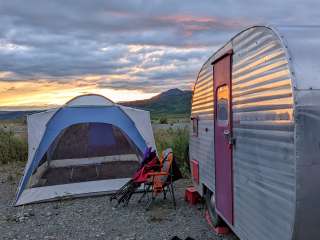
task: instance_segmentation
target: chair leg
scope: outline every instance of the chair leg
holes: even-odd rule
[[[123,186],[115,193],[110,196],[109,200],[110,202],[114,200],[118,200],[118,197],[121,197],[125,192],[128,188],[128,187],[132,181],[132,180],[128,182]]]
[[[139,198],[138,203],[141,203],[142,201],[145,197],[147,193],[146,194],[146,190],[145,189],[141,197]]]
[[[117,201],[117,203],[116,207],[117,207],[122,203],[124,202],[126,198],[126,194],[124,194],[124,195],[120,197]]]
[[[163,192],[164,198],[162,199],[166,200],[167,198],[166,194],[167,196],[167,192],[166,188],[163,188]]]
[[[124,206],[128,206],[130,200],[134,192],[133,192],[129,193],[129,194],[126,199],[124,203]]]
[[[145,197],[145,195],[146,197],[149,190],[150,192],[150,185],[146,186],[148,187],[144,186],[144,190],[142,196],[139,198],[138,203],[142,203],[141,202]]]
[[[175,198],[174,189],[173,183],[170,183],[169,188],[169,190],[171,185],[171,191],[170,192],[172,196],[172,198],[174,209],[176,209],[176,202]]]
[[[155,198],[154,193],[152,188],[151,197],[148,202],[146,206],[146,209],[147,211],[150,210],[151,205],[153,202]]]
[[[148,211],[150,209],[151,205],[155,199],[156,195],[154,189],[154,185],[152,185],[154,184],[150,185],[151,195],[151,199],[148,194],[149,199],[147,200],[149,200],[146,206],[146,210]]]

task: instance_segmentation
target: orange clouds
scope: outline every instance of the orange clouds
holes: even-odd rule
[[[172,24],[176,24],[181,26],[185,35],[187,36],[191,36],[194,32],[201,31],[205,31],[216,28],[222,28],[227,29],[240,28],[249,24],[248,21],[243,20],[243,19],[235,21],[235,20],[224,19],[215,17],[200,17],[188,15],[173,15],[169,16],[165,16],[157,18],[161,21],[167,22],[171,22]]]
[[[124,101],[148,98],[153,96],[156,94],[148,93],[144,93],[138,90],[116,90],[104,88],[105,89],[99,89],[96,85],[95,81],[77,80],[70,82],[63,83],[46,81],[45,79],[40,81],[32,82],[25,81],[13,82],[0,82],[1,95],[0,102],[0,108],[4,109],[17,108],[45,108],[52,107],[63,104],[72,98],[81,94],[94,93],[101,94],[116,102],[119,101]],[[95,76],[87,77],[87,79],[92,80],[100,77]]]

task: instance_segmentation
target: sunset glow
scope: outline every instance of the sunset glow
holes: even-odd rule
[[[121,101],[126,101],[150,98],[157,93],[147,93],[137,90],[125,90],[103,89],[99,89],[93,84],[86,84],[83,86],[76,82],[58,84],[42,81],[34,83],[26,82],[9,83],[7,82],[0,82],[0,88],[3,89],[0,93],[1,94],[0,103],[0,109],[14,109],[19,108],[34,109],[52,107],[66,103],[69,100],[79,95],[91,93],[99,94],[103,95],[116,102]]]
[[[24,3],[19,4],[15,1],[2,1],[0,12],[1,29],[0,42],[0,109],[21,108],[44,108],[61,104],[78,95],[89,93],[101,94],[115,101],[128,101],[148,98],[175,87],[184,90],[191,90],[198,72],[204,62],[225,42],[236,33],[248,26],[262,23],[274,19],[285,25],[293,21],[285,11],[274,12],[266,7],[257,9],[254,5],[241,2],[210,1],[206,0],[199,2],[188,1],[183,3],[175,0],[170,4],[165,1],[131,1],[127,4],[117,1],[92,2],[79,0],[77,7],[62,1],[31,1],[26,8]],[[312,6],[307,15],[296,6],[290,13],[296,16],[295,24],[309,22],[309,16],[319,16]],[[279,6],[274,8],[281,9],[282,3],[278,1]],[[274,13],[279,18],[272,18]]]

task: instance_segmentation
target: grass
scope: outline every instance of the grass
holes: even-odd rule
[[[182,173],[184,177],[189,177],[190,173],[189,166],[188,154],[189,134],[188,128],[176,129],[170,128],[168,129],[157,129],[154,134],[155,134],[155,139],[158,152],[160,153],[167,148],[172,148],[175,157]]]
[[[15,136],[13,132],[11,131],[6,131],[2,129],[0,129],[0,163],[5,164],[11,162],[22,161],[26,161],[27,159],[27,143],[25,139],[20,137]]]
[[[190,118],[190,114],[189,113],[183,114],[152,114],[151,112],[151,119],[153,123],[161,123],[162,119],[166,119],[167,123],[175,123],[184,122],[188,122]]]
[[[175,128],[163,129],[159,128],[161,129],[156,129],[154,134],[158,152],[160,153],[167,148],[172,148],[175,157],[182,173],[184,177],[188,177],[190,174],[189,166],[188,155],[189,133],[188,128]],[[5,164],[7,163],[20,161],[23,162],[27,160],[27,141],[25,138],[17,136],[11,131],[0,129],[0,163]]]

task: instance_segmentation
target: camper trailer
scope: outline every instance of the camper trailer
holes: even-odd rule
[[[320,27],[310,26],[283,27],[255,26],[240,32],[209,58],[202,67],[197,77],[193,92],[189,150],[193,181],[198,192],[205,197],[212,221],[216,226],[222,223],[227,224],[240,239],[253,240],[300,240],[304,239],[313,240],[320,239],[319,223],[320,219],[320,41]]]

